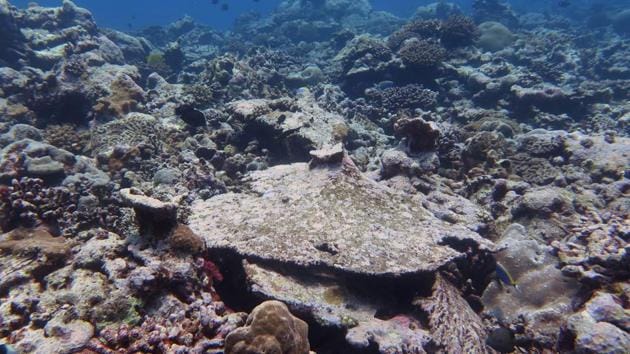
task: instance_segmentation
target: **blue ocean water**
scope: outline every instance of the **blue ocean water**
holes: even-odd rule
[[[93,0],[76,0],[75,3],[90,10],[95,17],[99,25],[123,30],[136,29],[154,25],[164,25],[172,22],[186,15],[191,16],[199,22],[221,30],[229,29],[235,20],[240,14],[251,11],[257,12],[263,15],[269,13],[280,4],[282,0],[239,0],[235,1],[223,0],[214,5],[211,0],[185,0],[175,1],[133,0],[111,0],[107,1]],[[513,0],[508,2],[517,10],[549,12],[570,12],[577,8],[587,6],[591,3],[603,2],[599,0]],[[371,0],[374,11],[387,11],[397,16],[408,17],[412,15],[419,6],[423,6],[437,2],[430,0]],[[62,0],[40,0],[38,4],[44,6],[59,6]],[[471,0],[448,1],[457,4],[464,10],[470,9]],[[13,0],[12,4],[23,7],[32,2],[27,0]],[[625,0],[618,1],[605,1],[606,4],[629,2]],[[221,8],[221,4],[227,4],[228,8],[225,12]]]

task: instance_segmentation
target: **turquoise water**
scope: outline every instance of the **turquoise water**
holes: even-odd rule
[[[126,30],[131,30],[154,25],[165,25],[185,15],[191,16],[198,21],[218,29],[229,29],[238,15],[247,12],[254,11],[264,15],[269,13],[280,4],[281,0],[241,0],[235,1],[223,0],[216,4],[212,4],[211,0],[151,1],[153,0],[111,0],[107,1],[91,0],[78,0],[74,3],[90,10],[95,17],[99,25],[109,27]],[[574,0],[566,1],[568,5],[563,7],[559,6],[560,0],[514,0],[509,2],[516,10],[539,11],[546,11],[550,13],[570,13],[586,8],[595,3],[601,3],[611,5],[616,3],[623,4],[629,1]],[[407,17],[413,14],[417,6],[423,6],[436,2],[428,0],[372,0],[372,4],[374,11],[386,11],[401,17]],[[44,0],[36,2],[43,6],[58,6],[62,0]],[[457,4],[465,10],[469,9],[472,0],[450,1]],[[22,7],[31,2],[26,0],[18,0],[10,3]],[[228,8],[225,12],[221,8],[221,4],[227,4]]]

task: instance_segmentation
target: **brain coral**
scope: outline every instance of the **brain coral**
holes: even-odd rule
[[[490,22],[485,22],[479,25],[480,36],[476,43],[477,46],[488,51],[498,51],[510,45],[514,41],[514,37],[511,31],[507,27],[502,24],[497,22],[489,21]]]
[[[255,308],[249,316],[244,327],[239,328],[230,333],[225,340],[225,354],[255,354],[259,353],[274,354],[308,354],[310,350],[308,339],[308,325],[298,318],[293,316],[282,302],[276,301],[266,301]]]

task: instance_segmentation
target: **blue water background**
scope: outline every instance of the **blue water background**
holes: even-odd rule
[[[220,0],[219,5],[213,5],[210,0],[75,0],[76,4],[90,10],[95,17],[99,26],[108,27],[124,30],[139,29],[152,25],[164,25],[172,22],[186,15],[191,16],[199,22],[221,30],[229,30],[238,14],[250,11],[255,11],[264,15],[270,13],[282,0]],[[585,7],[592,3],[602,2],[604,0],[568,0],[571,4],[568,8],[562,8],[558,6],[559,0],[512,0],[508,2],[516,9],[523,11],[534,11],[554,13],[570,12],[575,7]],[[374,10],[384,10],[404,18],[411,16],[418,7],[436,2],[436,0],[371,0]],[[62,0],[42,0],[36,2],[43,6],[59,6]],[[469,10],[472,0],[455,0],[449,2],[459,4],[465,11]],[[33,1],[21,0],[8,0],[14,5],[22,7]],[[614,3],[630,3],[630,0],[610,0],[604,2],[609,4]],[[221,11],[220,7],[221,3],[228,3],[229,11]]]

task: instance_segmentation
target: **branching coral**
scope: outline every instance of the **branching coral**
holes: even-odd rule
[[[429,38],[438,38],[440,33],[440,22],[437,20],[417,20],[408,23],[388,37],[387,44],[393,50],[399,49],[405,40],[412,38],[426,39]]]
[[[470,45],[479,35],[478,28],[471,18],[461,15],[455,15],[457,16],[452,16],[442,23],[441,30],[441,43],[447,47],[456,47]]]
[[[14,179],[10,185],[0,185],[0,227],[5,231],[11,230],[17,227],[31,227],[43,224],[52,227],[57,227],[61,233],[69,234],[90,227],[99,226],[115,230],[120,210],[116,206],[116,201],[110,198],[111,190],[103,187],[99,197],[88,193],[89,187],[80,181],[69,187],[47,187],[42,179],[24,177],[20,179]]]
[[[446,53],[444,49],[440,44],[433,40],[419,40],[414,38],[405,41],[398,53],[398,54],[403,60],[404,64],[412,68],[421,69],[435,69],[441,64],[445,57]]]
[[[350,70],[357,61],[363,58],[369,57],[374,60],[381,61],[386,61],[390,59],[391,55],[391,50],[381,41],[366,35],[362,35],[355,38],[348,43],[344,49],[342,49],[336,57],[336,60],[340,61],[344,68],[344,72]]]
[[[413,84],[402,86],[403,87],[393,87],[382,90],[374,90],[368,92],[368,96],[379,103],[381,106],[393,109],[414,109],[418,108],[427,109],[435,106],[437,102],[437,93],[428,89],[426,89],[419,85]]]
[[[35,226],[43,222],[55,224],[60,223],[64,226],[69,226],[62,220],[69,220],[72,212],[76,209],[77,195],[73,195],[71,191],[63,187],[51,188],[45,187],[43,180],[35,178],[24,177],[19,180],[14,179],[9,186],[0,186],[0,224],[3,230],[10,230],[19,226],[25,226],[30,227]]]

